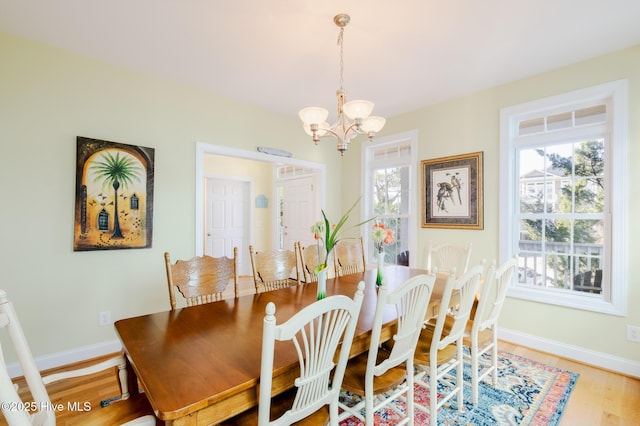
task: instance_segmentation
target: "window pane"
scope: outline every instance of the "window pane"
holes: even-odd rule
[[[575,220],[574,231],[574,243],[579,244],[593,244],[602,245],[604,240],[604,220]]]
[[[523,241],[540,241],[541,232],[542,228],[542,220],[535,220],[525,219],[520,222],[520,236],[521,246]]]
[[[595,123],[601,123],[606,121],[606,105],[600,105],[592,107],[578,110],[575,111],[575,125],[578,126]]]
[[[604,173],[604,142],[601,138],[600,140],[583,142],[576,144],[575,151],[575,172],[576,176],[593,177],[598,177],[602,178]]]
[[[568,128],[572,127],[572,115],[571,111],[566,113],[558,114],[547,117],[547,130],[555,130],[564,128]]]
[[[545,164],[544,151],[539,149],[527,149],[520,151],[520,203],[520,210],[522,213],[531,212],[542,212],[544,205],[544,174]]]
[[[547,168],[546,181],[548,185],[547,193],[546,211],[568,213],[572,212],[572,201],[570,196],[567,192],[567,189],[570,185],[570,178],[573,172],[573,166],[572,162],[573,154],[573,145],[568,143],[551,146],[545,149],[545,153],[547,160]]]
[[[394,264],[398,263],[398,255],[403,252],[408,251],[409,230],[407,217],[397,218],[399,217],[385,217],[377,219],[377,223],[381,223],[385,225],[386,228],[393,230],[395,239],[394,243],[384,246],[385,259],[385,263],[390,263]],[[369,250],[370,253],[374,253],[373,241]]]
[[[549,243],[565,243],[570,241],[571,231],[571,224],[569,219],[557,219],[555,220],[547,219],[543,221],[545,226],[544,233],[544,240]],[[556,246],[549,246],[553,249],[557,251],[565,251],[564,245],[558,245]]]
[[[518,273],[518,281],[520,284],[541,286],[543,281],[544,259],[539,253],[521,251],[518,257],[519,264]]]
[[[373,211],[375,215],[386,214],[409,214],[409,199],[408,195],[409,187],[409,167],[393,167],[395,168],[378,169],[373,171]]]
[[[546,256],[547,262],[546,267],[547,277],[547,287],[552,287],[561,289],[570,288],[569,279],[571,272],[569,261],[570,257],[567,255],[562,255],[555,253],[557,254],[551,254]]]
[[[544,118],[536,118],[536,119],[520,121],[519,126],[519,135],[525,135],[543,132],[544,130]]]
[[[604,209],[604,187],[597,182],[603,182],[603,179],[576,179],[573,191],[575,195],[575,213],[603,213]]]

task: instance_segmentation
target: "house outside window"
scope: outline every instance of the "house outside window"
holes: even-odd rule
[[[619,315],[626,315],[626,239],[625,232],[627,164],[627,81],[619,81],[503,109],[501,113],[501,152],[500,249],[501,259],[517,256],[518,272],[508,295],[536,301]]]
[[[378,140],[372,144],[363,145],[363,203],[365,211],[364,217],[376,217],[376,222],[381,223],[395,232],[395,243],[389,246],[385,246],[385,263],[392,264],[404,264],[411,261],[410,253],[415,251],[415,232],[410,232],[417,227],[415,207],[416,163],[416,150],[417,136],[415,132],[409,132]],[[376,263],[374,246],[370,236],[372,224],[366,224],[365,231],[366,252],[368,257],[367,262]]]

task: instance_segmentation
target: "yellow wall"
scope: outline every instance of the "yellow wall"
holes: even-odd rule
[[[356,143],[342,159],[331,142],[315,147],[304,133],[297,117],[270,112],[172,82],[8,35],[0,34],[0,195],[0,221],[3,231],[0,241],[1,288],[6,290],[15,305],[36,358],[116,339],[113,328],[98,326],[98,312],[109,309],[115,319],[168,309],[168,302],[162,253],[168,249],[186,257],[195,253],[195,146],[197,141],[252,151],[260,144],[292,151],[294,158],[327,164],[327,216],[340,218],[343,206],[350,206],[360,191],[360,158]],[[640,116],[640,46],[388,119],[382,137],[417,128],[419,141],[419,160],[482,150],[485,154],[485,229],[481,231],[418,229],[420,257],[428,240],[474,243],[473,263],[498,254],[499,108],[621,78],[629,78],[629,140],[630,182],[637,182],[640,172],[634,160],[640,160],[638,145]],[[147,249],[81,252],[72,252],[75,166],[75,142],[78,135],[156,148],[153,248]],[[629,271],[629,316],[623,318],[509,299],[500,323],[509,329],[640,362],[640,345],[625,341],[625,324],[640,326],[640,288],[635,274]],[[639,265],[640,225],[634,219],[640,203],[634,184],[629,185],[629,265]]]
[[[255,152],[257,146],[273,146],[292,152],[297,159],[327,163],[327,187],[339,188],[341,169],[331,146],[315,147],[303,130],[299,118],[270,112],[176,83],[108,64],[20,38],[0,33],[0,195],[0,222],[4,231],[0,240],[0,285],[13,301],[35,356],[44,356],[117,339],[112,326],[99,327],[99,311],[112,311],[112,320],[169,309],[163,258],[163,252],[169,250],[179,259],[195,255],[195,148],[197,142],[226,146]],[[153,246],[149,249],[73,252],[76,136],[82,136],[155,148],[155,193],[153,219]],[[335,214],[341,210],[339,198],[327,197],[327,209]]]
[[[619,79],[629,79],[629,132],[628,243],[628,265],[640,265],[640,223],[635,218],[640,210],[640,198],[635,184],[640,178],[640,168],[635,165],[640,159],[640,45],[631,48],[522,80],[500,86],[388,119],[383,134],[388,135],[418,129],[419,160],[480,151],[484,151],[484,231],[433,229],[419,229],[418,259],[423,258],[427,241],[460,243],[473,242],[471,264],[498,257],[499,217],[499,115],[502,108]],[[626,341],[626,324],[640,326],[640,281],[631,267],[628,271],[628,317],[607,315],[509,298],[501,315],[500,326],[524,334],[630,360],[640,361],[640,344]],[[360,167],[358,155],[345,156],[345,194],[360,190],[358,175]],[[343,206],[348,201],[343,194]]]

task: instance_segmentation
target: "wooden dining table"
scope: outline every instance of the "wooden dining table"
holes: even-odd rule
[[[128,363],[130,391],[138,391],[138,380],[159,419],[170,425],[193,425],[216,424],[258,404],[262,332],[266,304],[273,301],[276,306],[276,319],[278,324],[287,320],[297,312],[316,300],[316,282],[282,289],[163,312],[154,313],[115,321],[115,329],[121,341]],[[359,281],[365,281],[365,294],[350,354],[354,356],[367,350],[377,299],[376,270],[361,272],[327,280],[327,296],[338,294],[354,297]],[[279,342],[274,360],[273,383],[275,393],[284,391],[292,386],[293,379],[299,375],[296,351]],[[427,271],[394,265],[384,267],[385,284],[391,291],[413,276]],[[433,317],[437,314],[446,279],[445,275],[438,275],[427,314]],[[396,313],[391,309],[385,314],[383,339],[391,336]]]

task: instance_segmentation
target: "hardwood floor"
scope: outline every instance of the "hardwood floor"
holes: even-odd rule
[[[561,421],[561,426],[586,425],[636,426],[640,418],[640,380],[610,372],[506,342],[500,341],[500,349],[506,351],[580,374],[576,387],[571,396],[567,407]],[[88,378],[69,379],[63,383],[57,383],[48,387],[52,403],[67,406],[67,402],[83,404],[88,401],[92,410],[100,410],[100,401],[120,394],[115,369],[112,373],[104,372]],[[74,423],[74,411],[64,409],[57,414],[58,425],[69,425]],[[22,377],[15,380],[19,387],[20,393],[25,401],[31,398]],[[0,418],[0,425],[6,425],[4,418]]]
[[[48,385],[47,389],[52,405],[62,404],[63,409],[56,413],[57,424],[63,426],[77,424],[73,419],[78,417],[79,409],[94,410],[100,410],[100,401],[120,394],[116,370],[114,366],[113,370],[104,371],[90,376],[68,379]],[[23,402],[33,401],[23,376],[13,380],[18,387],[18,392]],[[86,366],[112,355],[102,357],[75,364],[69,368],[77,368]],[[63,367],[44,371],[44,375],[65,369]],[[0,417],[0,425],[6,425],[5,417]]]

